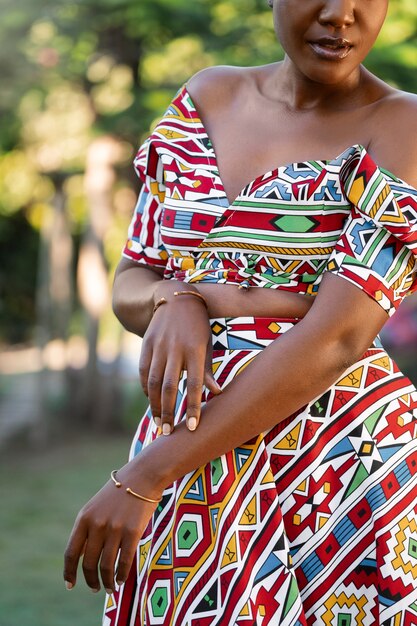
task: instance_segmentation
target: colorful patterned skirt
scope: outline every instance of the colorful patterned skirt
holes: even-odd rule
[[[137,560],[125,585],[106,600],[103,626],[379,626],[409,626],[417,623],[417,392],[381,347],[372,347],[324,394],[274,428],[186,476],[167,489],[138,547]],[[213,373],[223,388],[266,346],[292,327],[296,321],[246,317],[213,320]],[[132,447],[132,456],[158,435],[149,413],[141,422]],[[181,381],[177,403],[176,422],[184,418],[186,401],[185,379]]]

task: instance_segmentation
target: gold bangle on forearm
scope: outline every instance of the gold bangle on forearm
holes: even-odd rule
[[[158,499],[155,499],[149,498],[138,493],[133,491],[131,488],[127,487],[126,492],[143,501],[151,503],[157,503],[161,502],[162,498]],[[113,482],[117,488],[118,488],[122,487],[122,483],[119,482],[116,477],[117,471],[118,470],[113,470],[110,475]]]
[[[182,290],[184,291],[178,291],[174,292],[174,296],[186,296],[190,295],[199,298],[208,310],[208,305],[206,300],[203,295],[196,291],[186,290]]]

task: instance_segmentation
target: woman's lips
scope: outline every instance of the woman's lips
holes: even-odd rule
[[[314,41],[310,41],[309,44],[317,56],[323,59],[336,61],[346,58],[352,48],[352,44],[347,40],[340,38],[329,38],[325,37]]]

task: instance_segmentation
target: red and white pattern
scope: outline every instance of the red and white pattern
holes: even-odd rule
[[[168,488],[139,544],[137,558],[126,584],[107,600],[103,624],[107,626],[410,626],[417,623],[417,391],[382,349],[374,346],[323,395],[263,434],[179,480]],[[140,263],[165,269],[165,277],[192,282],[241,283],[258,288],[276,288],[316,296],[324,271],[334,272],[366,292],[390,314],[416,285],[417,223],[417,190],[377,166],[363,147],[355,144],[333,160],[288,164],[258,177],[244,188],[232,204],[228,203],[211,143],[187,90],[183,87],[134,161],[144,184],[130,228],[124,255]],[[249,317],[212,320],[214,376],[222,387],[230,383],[265,347],[293,328],[295,321]],[[140,423],[131,451],[132,457],[159,435],[148,411]],[[186,378],[179,385],[175,421],[184,420],[186,404]]]

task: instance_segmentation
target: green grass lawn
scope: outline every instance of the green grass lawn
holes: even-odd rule
[[[101,437],[69,441],[42,451],[7,451],[1,453],[0,470],[0,566],[1,571],[0,610],[0,626],[95,626],[101,624],[104,591],[94,595],[85,585],[80,574],[77,586],[71,591],[66,591],[62,576],[63,554],[69,533],[79,509],[102,485],[108,478],[109,471],[123,464],[128,456],[129,436],[111,439]]]

